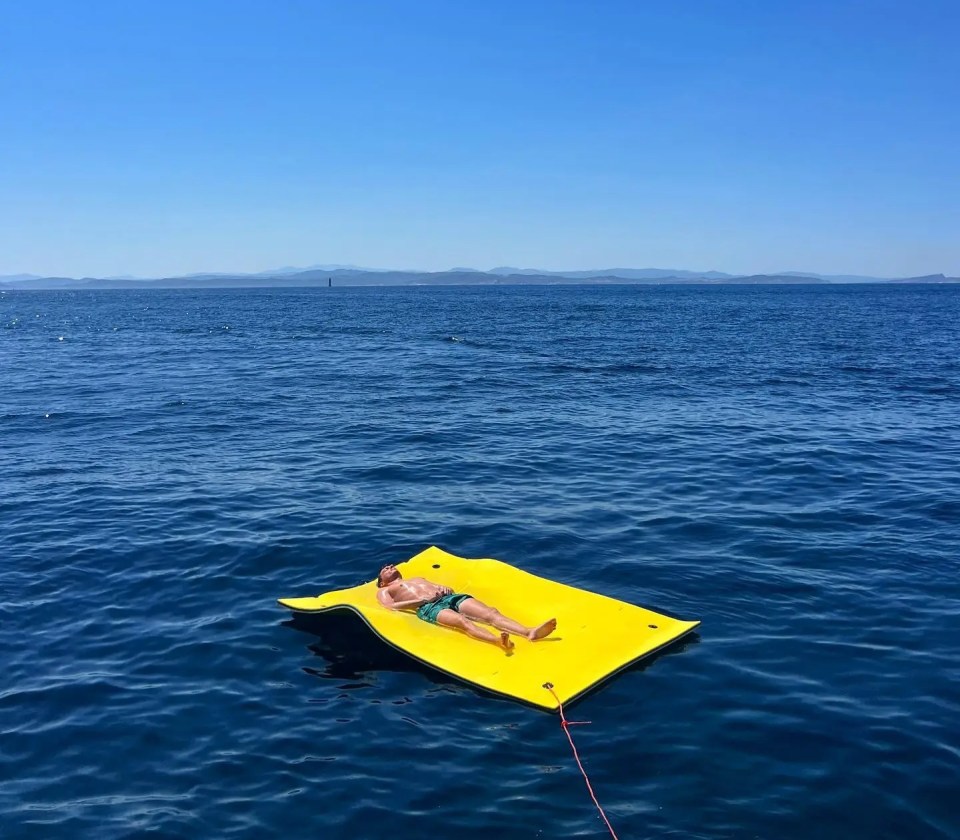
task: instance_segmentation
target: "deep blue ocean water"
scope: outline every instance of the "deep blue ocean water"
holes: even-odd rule
[[[704,620],[697,635],[615,678],[571,708],[569,717],[593,721],[573,731],[594,787],[620,838],[956,838],[960,822],[960,287],[578,287],[0,292],[0,835],[4,838],[423,838],[434,837],[560,838],[609,836],[593,807],[556,717],[485,694],[405,660],[349,618],[295,630],[275,599],[353,585],[433,543],[463,556],[498,558],[543,575],[682,617]]]

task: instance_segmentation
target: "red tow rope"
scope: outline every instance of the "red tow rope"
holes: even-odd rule
[[[584,778],[588,790],[593,801],[609,831],[615,840],[619,840],[612,826],[598,800],[580,758],[572,737],[569,731],[569,727],[575,725],[583,725],[591,723],[590,721],[568,721],[565,716],[562,703],[554,690],[553,683],[547,682],[543,684],[543,688],[549,690],[558,704],[561,721],[561,726],[570,744],[577,764]]]

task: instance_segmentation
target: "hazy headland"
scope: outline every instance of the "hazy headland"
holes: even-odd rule
[[[551,271],[505,267],[483,270],[456,268],[447,271],[387,270],[340,266],[313,266],[305,269],[283,268],[255,273],[203,273],[159,278],[112,277],[51,277],[29,274],[0,276],[0,288],[32,289],[191,288],[357,286],[558,285],[568,284],[612,285],[616,284],[753,285],[882,283],[940,284],[960,282],[960,278],[937,274],[913,277],[889,278],[854,275],[828,275],[790,271],[767,274],[740,275],[714,271],[700,272],[680,269],[634,268],[613,268],[590,270]]]

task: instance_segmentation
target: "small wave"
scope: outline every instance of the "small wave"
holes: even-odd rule
[[[608,375],[631,374],[650,374],[667,372],[671,369],[664,366],[641,363],[619,363],[595,365],[591,365],[572,363],[554,363],[547,366],[548,370],[554,373],[575,373]]]

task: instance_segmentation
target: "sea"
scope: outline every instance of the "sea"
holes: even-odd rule
[[[920,839],[960,838],[960,285],[602,286],[0,291],[0,838],[80,838],[599,838],[612,836],[594,805],[558,717],[484,692],[407,659],[349,615],[298,628],[276,600],[355,585],[433,544],[464,557],[493,557],[539,575],[702,624],[695,634],[618,674],[566,710],[583,768],[618,838]]]

